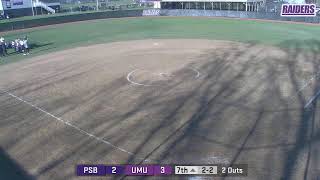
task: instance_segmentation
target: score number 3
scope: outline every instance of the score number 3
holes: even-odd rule
[[[165,174],[165,167],[161,166],[160,169],[161,169],[160,173],[163,174]]]

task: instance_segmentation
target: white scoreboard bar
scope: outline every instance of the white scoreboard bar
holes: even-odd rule
[[[175,174],[178,175],[204,175],[208,174],[209,175],[213,175],[218,174],[218,166],[185,166],[177,165],[179,166],[175,166]]]

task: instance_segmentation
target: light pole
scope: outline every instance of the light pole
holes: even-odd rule
[[[34,5],[33,0],[29,0],[31,1],[32,14],[34,17]]]

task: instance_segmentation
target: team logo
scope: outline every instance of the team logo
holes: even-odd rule
[[[283,4],[281,10],[281,16],[292,17],[309,17],[316,16],[317,9],[315,4]]]

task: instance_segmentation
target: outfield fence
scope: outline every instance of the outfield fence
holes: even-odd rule
[[[312,17],[282,17],[281,18],[280,13],[262,12],[256,12],[240,11],[236,11],[214,10],[189,10],[183,9],[185,10],[179,9],[172,10],[162,9],[147,9],[149,10],[144,10],[143,15],[146,16],[197,16],[218,17],[230,17],[235,18],[256,19],[266,19],[271,20],[290,21],[301,22],[316,23],[320,23],[320,16]]]
[[[48,25],[58,24],[71,22],[80,21],[99,19],[113,18],[126,17],[135,17],[142,16],[143,10],[121,10],[117,11],[108,11],[96,12],[77,14],[68,14],[64,15],[54,16],[43,17],[35,19],[31,19],[5,22],[0,24],[0,32],[2,31],[6,31],[22,29]]]

